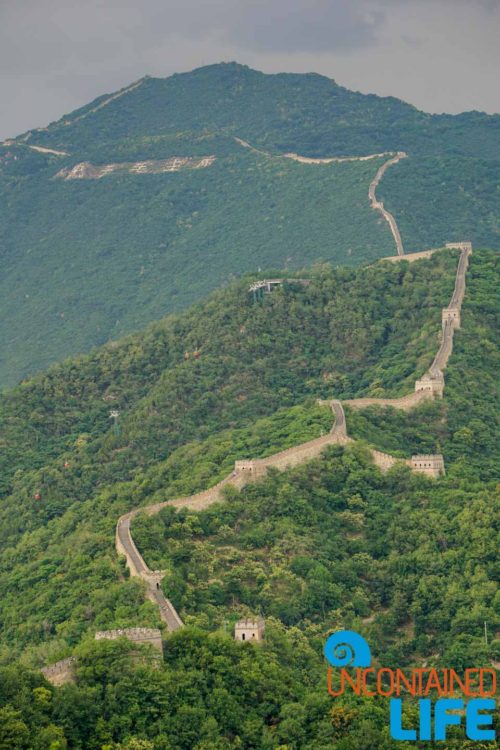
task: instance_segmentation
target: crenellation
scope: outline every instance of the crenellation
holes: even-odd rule
[[[444,390],[444,377],[442,371],[436,371],[434,374],[426,373],[422,378],[415,381],[415,392],[426,392],[431,397],[435,397],[442,398]]]
[[[411,467],[413,471],[426,474],[427,475],[436,478],[445,474],[444,460],[442,454],[423,454],[421,455],[413,455],[411,459]]]
[[[150,644],[163,654],[163,649],[161,631],[155,628],[126,628],[124,629],[116,629],[105,631],[98,631],[95,635],[95,640],[115,640],[124,637],[132,642],[142,644]]]
[[[263,618],[256,619],[248,618],[246,619],[242,619],[235,623],[234,632],[234,636],[235,640],[242,641],[258,642],[263,640],[265,629],[265,622]]]

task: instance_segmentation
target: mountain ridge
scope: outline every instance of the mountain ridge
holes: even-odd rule
[[[170,746],[190,750],[204,733],[200,728],[187,736],[175,719],[182,707],[207,721],[217,716],[213,737],[229,737],[226,746],[276,750],[292,740],[305,750],[339,746],[354,750],[369,736],[370,745],[393,750],[384,737],[386,720],[355,714],[348,725],[332,723],[332,706],[324,688],[323,642],[331,629],[354,629],[369,640],[380,663],[453,665],[458,669],[489,664],[498,652],[498,641],[484,645],[483,622],[494,623],[495,491],[498,469],[494,406],[498,385],[494,348],[498,255],[479,250],[471,257],[462,323],[447,370],[445,399],[420,404],[410,414],[374,407],[346,414],[349,433],[361,440],[346,451],[338,444],[304,466],[270,475],[238,492],[228,487],[226,501],[196,513],[165,507],[156,518],[138,513],[133,534],[150,570],[165,573],[164,586],[187,626],[164,640],[165,659],[150,667],[146,656],[121,642],[94,642],[96,630],[163,626],[141,580],[129,578],[113,546],[115,519],[126,512],[194,493],[226,476],[234,460],[269,457],[307,440],[323,442],[332,418],[312,398],[403,395],[428,368],[436,351],[442,312],[457,288],[456,251],[445,249],[428,257],[377,263],[357,269],[317,267],[286,283],[261,299],[254,299],[245,278],[138,334],[52,368],[0,396],[1,469],[0,538],[0,662],[0,721],[64,742],[73,750],[112,741],[132,750],[134,738],[151,741],[148,750]],[[382,440],[392,442],[398,454],[444,452],[448,473],[435,484],[398,466],[383,474],[370,461],[370,446],[387,450]],[[274,665],[285,695],[264,681],[251,705],[253,726],[232,727],[226,695],[242,668],[253,688],[266,665]],[[263,649],[234,643],[229,635],[235,620],[262,611],[267,620]],[[37,672],[43,665],[71,655],[78,659],[69,684],[54,688]],[[355,710],[341,699],[336,711]],[[286,717],[291,705],[296,719],[291,727]],[[298,696],[305,713],[296,714]],[[44,699],[43,713],[32,709]],[[114,426],[109,411],[120,413]],[[204,689],[214,679],[216,691]]]
[[[394,98],[386,99],[352,92],[319,75],[287,74],[269,75],[231,64],[206,67],[163,79],[145,78],[92,102],[59,121],[33,135],[0,144],[0,256],[3,272],[0,282],[0,314],[5,324],[0,333],[0,387],[4,387],[54,362],[140,328],[148,322],[182,308],[239,275],[273,267],[295,271],[318,260],[355,266],[391,254],[391,238],[384,220],[371,211],[366,192],[378,165],[361,162],[366,155],[404,150],[409,156],[385,174],[376,199],[395,218],[406,252],[441,246],[450,240],[466,237],[478,247],[500,247],[497,193],[500,180],[497,116],[428,116]],[[168,160],[207,157],[216,157],[209,169],[187,171],[170,168]],[[53,180],[56,174],[93,173],[99,180]],[[247,153],[234,138],[251,143],[255,150]],[[295,163],[280,157],[291,153],[301,156]],[[349,157],[350,163],[334,162]]]

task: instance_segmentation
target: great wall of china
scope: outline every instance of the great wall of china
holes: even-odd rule
[[[151,571],[136,546],[131,533],[131,521],[140,513],[153,516],[166,506],[199,511],[223,499],[223,489],[229,485],[240,488],[265,476],[268,468],[283,470],[305,463],[320,455],[325,447],[334,444],[348,444],[353,440],[348,436],[343,406],[339,400],[319,401],[319,404],[331,407],[335,419],[332,429],[328,434],[265,458],[236,461],[232,472],[215,486],[191,496],[162,502],[143,508],[134,509],[120,518],[117,524],[115,542],[117,553],[124,556],[131,576],[139,577],[146,583],[146,596],[158,606],[161,618],[171,632],[184,625],[174,606],[163,594],[160,585],[163,575],[161,571]],[[443,396],[444,380],[443,371],[452,352],[454,329],[460,326],[460,312],[465,290],[465,276],[472,248],[470,243],[448,243],[447,248],[460,249],[460,257],[457,270],[454,290],[449,306],[442,311],[442,340],[438,351],[426,375],[415,382],[415,392],[397,399],[362,398],[345,401],[351,408],[361,409],[371,405],[387,406],[408,411],[425,399]],[[404,461],[412,470],[436,477],[444,473],[443,457],[439,455],[420,455]],[[372,448],[371,453],[374,462],[383,472],[401,460]],[[269,291],[280,283],[280,279],[273,279],[271,287],[264,284]],[[389,260],[404,260],[407,256],[399,255]]]
[[[162,572],[150,570],[133,540],[130,524],[138,514],[155,515],[167,506],[198,511],[224,499],[223,491],[228,485],[239,489],[264,477],[269,468],[285,470],[307,462],[320,455],[327,446],[335,444],[345,445],[354,442],[348,435],[343,405],[338,399],[317,401],[321,405],[331,408],[334,418],[333,428],[327,434],[265,458],[236,461],[232,472],[213,487],[193,495],[134,509],[119,518],[116,526],[115,547],[118,554],[124,556],[131,576],[141,578],[146,586],[146,595],[158,608],[161,620],[171,632],[183,627],[183,623],[173,604],[164,594],[161,588]],[[454,331],[460,327],[460,311],[465,292],[465,276],[472,247],[470,242],[447,243],[446,248],[460,250],[454,290],[450,303],[442,312],[442,334],[439,349],[427,373],[415,382],[415,391],[400,398],[360,398],[343,401],[352,409],[362,409],[374,405],[409,411],[424,400],[443,396],[444,384],[443,371],[452,352]],[[375,154],[364,157],[342,157],[327,159],[311,159],[293,154],[282,155],[307,164],[327,163],[334,161],[366,160],[388,155],[389,159],[379,167],[369,187],[368,198],[373,209],[379,211],[390,226],[398,254],[381,260],[392,262],[404,260],[411,262],[430,257],[438,248],[405,255],[400,233],[395,219],[376,198],[376,189],[386,170],[407,156],[404,152],[388,154]],[[371,449],[372,460],[382,471],[386,471],[399,462],[407,465],[413,470],[434,478],[444,474],[444,464],[442,455],[418,455],[406,460],[399,459],[375,449]],[[97,639],[125,637],[132,641],[152,643],[157,649],[161,639],[160,631],[141,628],[105,632],[95,634]],[[46,678],[57,685],[74,679],[75,659],[69,658],[43,669]],[[269,293],[283,283],[284,279],[272,279],[255,282],[248,291]],[[241,146],[269,156],[241,139],[234,138]],[[289,279],[295,283],[307,285],[309,280]]]
[[[324,165],[333,163],[354,162],[363,162],[381,158],[390,157],[378,169],[369,185],[368,198],[371,208],[379,213],[388,224],[396,246],[397,256],[390,260],[396,260],[401,256],[405,255],[401,235],[394,216],[384,207],[384,203],[376,198],[376,190],[386,170],[408,156],[405,151],[394,152],[383,152],[360,156],[325,157],[321,158],[306,157],[292,152],[275,155],[257,148],[241,138],[234,137],[235,142],[245,148],[269,158],[280,159],[284,158],[308,165]],[[434,251],[424,251],[420,256],[424,257]]]

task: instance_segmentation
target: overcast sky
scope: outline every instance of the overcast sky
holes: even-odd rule
[[[429,112],[456,112],[473,109],[500,113],[500,0],[0,0],[0,138],[16,135],[30,128],[44,125],[101,94],[112,91],[145,75],[165,76],[215,62],[235,60],[267,72],[319,72],[352,89],[384,95],[393,94]]]

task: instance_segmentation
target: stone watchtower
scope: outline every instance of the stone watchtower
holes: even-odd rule
[[[258,620],[250,619],[243,619],[237,622],[236,621],[234,634],[235,640],[242,641],[250,641],[255,642],[262,641],[264,637],[265,625],[263,618],[259,618]]]
[[[429,455],[414,455],[411,459],[411,467],[413,471],[420,472],[435,478],[445,474],[444,461],[442,454],[431,454]]]
[[[69,657],[56,663],[54,665],[41,669],[41,671],[47,681],[57,687],[67,683],[71,683],[75,682],[75,675],[76,659],[73,657]]]
[[[431,376],[428,372],[420,379],[415,381],[415,392],[426,391],[430,397],[434,397],[434,396],[442,398],[444,389],[444,377],[441,371]]]

